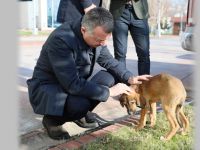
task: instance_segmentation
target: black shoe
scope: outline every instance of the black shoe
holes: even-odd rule
[[[105,120],[99,116],[95,113],[88,112],[86,116],[84,118],[77,120],[74,121],[74,123],[75,123],[79,126],[83,128],[95,128],[100,126],[104,126],[104,125],[106,126],[112,124],[113,122]]]
[[[78,120],[72,121],[75,123],[80,127],[85,128],[94,128],[98,127],[98,123],[94,121],[89,122],[85,120],[87,119],[84,117]]]
[[[69,133],[62,128],[62,125],[58,125],[58,123],[56,123],[56,121],[52,119],[47,116],[44,116],[42,122],[42,123],[44,127],[47,131],[48,134],[50,138],[57,140],[65,140],[70,138],[70,137]]]
[[[88,112],[85,118],[86,118],[87,122],[97,122],[99,126],[105,126],[103,125],[107,126],[113,124],[113,121],[108,121],[102,118],[98,115],[96,113]]]

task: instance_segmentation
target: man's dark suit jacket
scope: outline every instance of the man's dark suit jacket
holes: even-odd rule
[[[131,0],[132,5],[134,9],[136,15],[138,19],[147,19],[149,17],[148,4],[147,0]],[[117,19],[122,15],[124,7],[125,7],[125,3],[127,3],[127,0],[111,0],[110,5],[110,11],[115,19]]]
[[[75,95],[80,97],[84,97],[88,99],[102,101],[106,101],[109,96],[109,88],[87,80],[92,74],[95,62],[96,62],[103,67],[120,81],[126,83],[129,77],[133,74],[127,70],[116,60],[112,56],[106,46],[100,46],[94,49],[92,49],[87,45],[83,39],[81,32],[81,25],[80,20],[74,22],[66,22],[62,25],[53,31],[43,46],[41,52],[34,70],[32,78],[27,81],[30,101],[31,104],[35,113],[44,115],[45,114],[61,116],[63,113],[65,101],[66,101],[68,94]]]
[[[84,14],[84,9],[88,7],[93,3],[94,4],[98,7],[99,6],[101,6],[101,0],[61,0],[59,6],[57,16],[57,22],[62,23],[66,21],[71,21],[81,18],[85,13]]]

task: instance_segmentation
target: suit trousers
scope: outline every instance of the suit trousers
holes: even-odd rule
[[[114,48],[114,54],[116,59],[124,63],[125,67],[126,65],[126,60],[127,46],[128,32],[129,30],[135,45],[135,46],[138,59],[138,73],[139,75],[146,74],[150,74],[150,62],[149,43],[149,31],[148,20],[146,19],[138,19],[136,15],[132,6],[133,5],[126,4],[122,14],[120,17],[114,20],[113,40]]]
[[[47,116],[56,122],[57,125],[61,125],[65,123],[66,122],[72,121],[80,119],[86,115],[88,111],[92,111],[100,102],[100,101],[89,99],[88,99],[84,97],[72,95],[69,94],[68,96],[65,104],[63,116],[59,116],[45,115]],[[95,83],[109,87],[113,86],[115,83],[115,78],[109,73],[107,71],[101,70],[91,78],[91,81],[95,82]]]

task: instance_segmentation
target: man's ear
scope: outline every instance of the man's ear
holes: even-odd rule
[[[81,26],[81,33],[84,34],[86,32],[86,28],[83,26]]]

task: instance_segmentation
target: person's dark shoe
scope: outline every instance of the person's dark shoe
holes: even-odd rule
[[[75,120],[74,123],[75,123],[79,126],[83,128],[94,128],[104,125],[109,125],[113,123],[110,121],[105,120],[99,116],[95,113],[88,112],[86,116],[78,120]]]
[[[86,121],[86,118],[84,117],[78,120],[72,121],[75,123],[80,127],[85,128],[95,128],[99,126],[98,123],[94,121],[90,122]]]
[[[114,123],[112,122],[114,121],[108,121],[102,118],[98,115],[96,113],[88,112],[85,118],[86,118],[87,122],[97,122],[99,126],[104,126],[105,125],[106,126]]]
[[[42,122],[42,123],[44,127],[47,131],[48,134],[50,138],[57,140],[65,140],[70,138],[70,137],[69,133],[62,128],[62,125],[58,125],[58,123],[54,122],[56,121],[51,119],[47,116],[44,116]]]

